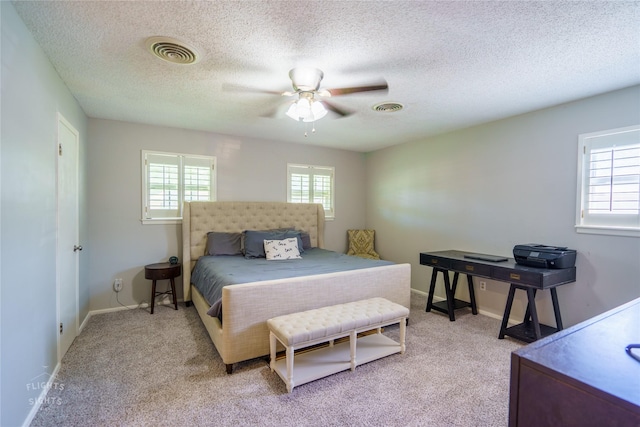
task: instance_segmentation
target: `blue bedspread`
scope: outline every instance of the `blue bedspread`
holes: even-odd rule
[[[302,259],[282,260],[272,261],[264,258],[248,259],[241,255],[231,256],[204,256],[199,258],[191,276],[191,281],[211,305],[208,315],[221,318],[222,309],[221,304],[222,288],[228,285],[328,273],[360,269],[393,264],[389,261],[368,259],[351,256],[319,248],[311,248],[301,253]]]

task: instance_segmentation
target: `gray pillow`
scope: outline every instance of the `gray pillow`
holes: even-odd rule
[[[244,233],[244,252],[245,258],[264,258],[266,257],[264,249],[264,240],[281,240],[284,236],[284,232],[280,231],[274,231],[246,230]]]
[[[301,251],[312,248],[311,241],[309,233],[305,232],[306,231],[301,231],[300,234],[300,238],[302,243],[301,246],[299,241],[299,248],[301,248]]]
[[[205,255],[237,255],[241,254],[241,239],[242,233],[220,232],[209,232],[207,235],[207,243],[205,253]]]

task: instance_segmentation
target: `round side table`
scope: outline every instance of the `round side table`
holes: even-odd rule
[[[159,295],[170,294],[172,295],[174,305],[176,310],[178,309],[176,292],[175,287],[175,278],[181,275],[181,264],[159,263],[145,265],[145,278],[151,280],[152,280],[151,305],[151,314],[154,314],[155,297]],[[168,279],[170,280],[171,289],[164,292],[156,292],[156,281]]]

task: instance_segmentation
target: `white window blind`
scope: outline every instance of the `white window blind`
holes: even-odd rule
[[[325,212],[325,217],[330,219],[335,217],[334,206],[334,167],[288,164],[288,187],[287,201],[293,203],[319,203],[323,205]]]
[[[190,155],[171,153],[152,152],[142,150],[143,187],[142,216],[143,222],[174,221],[182,219],[182,207],[183,201],[202,201],[215,200],[215,157]]]
[[[603,234],[635,235],[640,236],[640,125],[612,130],[579,135],[579,151],[578,202],[576,227],[579,232],[589,232]]]

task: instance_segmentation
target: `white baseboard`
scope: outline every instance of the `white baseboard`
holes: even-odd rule
[[[126,310],[146,308],[150,306],[150,303],[144,302],[139,304],[133,305],[114,307],[103,309],[93,310],[89,311],[87,315],[81,324],[78,331],[78,335],[80,334],[92,316],[95,315]],[[154,305],[171,305],[174,303],[167,299],[158,302]],[[183,299],[178,299],[178,303],[184,302]]]
[[[94,310],[90,311],[87,317],[94,315],[107,313],[121,311],[125,310],[138,309],[146,308],[150,306],[150,303],[144,302],[134,305],[127,305],[129,306],[122,305],[118,307],[114,307],[103,309]],[[154,306],[167,305],[173,305],[173,301],[168,299],[164,299],[161,301],[157,301]],[[178,299],[177,302],[181,303],[184,299]]]
[[[47,393],[52,387],[54,383],[61,366],[59,362],[53,371],[50,375],[46,385],[43,388],[37,399],[35,400],[31,410],[23,423],[22,427],[29,427],[35,417],[43,402],[45,401]],[[151,305],[148,303],[144,302],[136,305],[114,307],[105,309],[93,310],[89,311],[79,327],[78,334],[79,335],[87,324],[91,317],[94,315],[125,310],[134,309],[146,308]],[[155,305],[173,305],[173,301],[167,300],[158,301]],[[177,302],[183,302],[183,299],[178,299]]]
[[[488,317],[493,318],[498,320],[502,320],[502,316],[495,313],[484,310],[478,308],[478,313]],[[411,292],[415,293],[424,297],[428,297],[428,293],[426,292],[411,288]],[[509,318],[508,324],[513,325],[518,324],[522,322],[522,320],[516,320]],[[444,301],[446,298],[439,297],[434,295],[434,301]]]
[[[41,405],[45,402],[46,396],[48,392],[53,386],[56,378],[62,364],[58,363],[53,371],[49,376],[46,385],[42,389],[38,397],[34,402],[31,410],[22,425],[24,427],[29,427],[31,423],[37,414],[40,409]]]

